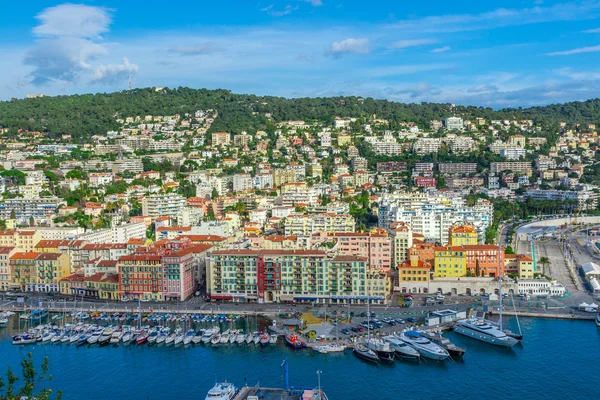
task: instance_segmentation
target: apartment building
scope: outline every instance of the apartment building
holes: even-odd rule
[[[490,166],[490,172],[494,174],[498,174],[505,171],[511,171],[514,173],[524,174],[530,177],[532,176],[533,170],[531,162],[521,161],[515,161],[513,162],[492,162]]]
[[[436,153],[440,150],[442,142],[440,138],[419,138],[414,142],[413,147],[413,152],[419,155],[423,155],[432,153]]]
[[[435,277],[459,277],[466,276],[467,269],[466,266],[466,256],[464,248],[459,246],[449,246],[445,247],[436,247],[434,250],[434,271]]]
[[[390,286],[387,276],[379,274],[368,274],[367,259],[354,256],[328,256],[324,251],[306,250],[220,250],[212,252],[207,261],[207,291],[211,299],[244,302],[272,303],[277,302],[308,302],[341,304],[350,303],[354,304],[364,302],[368,295],[377,303],[383,303],[389,294]]]
[[[69,261],[67,254],[57,253],[40,253],[31,251],[19,252],[14,253],[9,259],[10,271],[12,283],[18,285],[21,290],[31,292],[59,292],[59,281],[70,274]]]
[[[308,236],[318,232],[355,232],[355,220],[351,215],[345,214],[323,213],[316,214],[291,214],[284,220],[284,230],[286,236]]]
[[[463,119],[459,117],[450,117],[444,120],[444,125],[447,130],[462,130],[464,127]]]
[[[146,216],[157,217],[166,216],[176,220],[180,212],[186,205],[186,201],[184,197],[175,193],[170,193],[166,194],[155,194],[145,197],[142,201],[142,214]]]
[[[477,173],[477,163],[455,163],[449,162],[447,163],[438,163],[439,173],[446,175],[446,174],[453,175],[461,175],[472,174]]]
[[[401,222],[392,224],[389,231],[392,244],[392,265],[396,267],[397,266],[404,261],[409,259],[409,250],[413,245],[413,233],[409,224]]]
[[[50,224],[51,220],[55,217],[58,206],[64,202],[60,199],[55,197],[49,197],[45,198],[31,198],[27,199],[23,198],[6,199],[3,203],[0,203],[0,219],[10,219],[13,212],[18,225],[29,225],[32,219],[35,224],[45,223]]]
[[[252,177],[248,174],[235,174],[232,179],[233,183],[233,191],[236,192],[243,191],[247,191],[253,189],[254,185],[254,181]]]
[[[395,162],[378,162],[376,167],[378,172],[383,173],[399,172],[403,172],[407,171],[408,166],[407,162],[397,162],[393,161]]]
[[[212,145],[215,146],[227,145],[230,143],[231,137],[230,133],[226,132],[213,132],[212,135]]]
[[[296,172],[292,170],[288,169],[275,169],[272,173],[272,177],[273,187],[277,188],[287,183],[291,182],[295,182],[296,176]]]
[[[14,247],[0,247],[0,291],[4,292],[9,290],[15,287],[11,278],[12,276],[11,274],[10,259],[17,251],[18,249]]]

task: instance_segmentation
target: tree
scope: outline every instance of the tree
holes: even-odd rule
[[[7,225],[5,220],[0,220],[0,230],[5,230],[7,229]]]
[[[215,199],[219,196],[218,192],[216,188],[213,188],[211,194],[211,199]]]
[[[87,173],[84,171],[80,169],[75,169],[70,171],[66,174],[66,178],[71,179],[86,180],[87,178]]]
[[[551,263],[550,259],[548,257],[544,256],[538,260],[538,263],[542,265],[544,268],[545,271],[545,267]]]
[[[25,358],[21,361],[22,379],[15,375],[10,367],[9,367],[5,378],[0,377],[0,400],[8,400],[31,399],[41,400],[62,399],[62,392],[58,390],[55,396],[53,396],[53,390],[45,388],[39,390],[35,388],[45,381],[52,381],[52,376],[48,374],[49,368],[48,357],[45,357],[40,369],[39,374],[35,369],[32,354],[30,351]],[[24,385],[20,388],[16,386],[21,379]]]

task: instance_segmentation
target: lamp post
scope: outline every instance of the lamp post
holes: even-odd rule
[[[321,370],[317,370],[316,372],[318,377],[318,395],[319,400],[321,400],[322,399],[321,392],[320,375],[321,377],[322,372]]]

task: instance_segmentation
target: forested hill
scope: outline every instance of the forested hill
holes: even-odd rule
[[[523,109],[494,110],[490,108],[458,106],[451,110],[447,104],[426,103],[416,104],[407,104],[369,98],[351,97],[305,98],[289,99],[278,97],[234,94],[226,90],[189,89],[185,88],[155,90],[150,88],[104,94],[91,94],[23,99],[0,102],[0,127],[7,128],[14,133],[19,129],[48,132],[52,136],[68,133],[79,139],[119,128],[114,119],[127,116],[160,115],[191,113],[197,110],[216,109],[220,115],[211,127],[211,131],[221,130],[235,132],[264,129],[269,122],[264,113],[270,113],[274,122],[289,120],[317,120],[332,123],[335,116],[365,118],[374,115],[390,120],[390,129],[396,129],[401,122],[413,121],[425,127],[432,120],[440,120],[454,114],[467,119],[481,117],[487,120],[498,119],[532,119],[538,122],[600,122],[600,99]]]

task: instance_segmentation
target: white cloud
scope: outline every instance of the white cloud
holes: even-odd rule
[[[365,54],[369,52],[369,40],[365,38],[350,38],[337,42],[333,42],[328,52],[331,55],[336,56],[340,56],[344,54],[349,54],[353,53],[358,54]]]
[[[218,52],[219,50],[213,43],[209,42],[188,46],[180,45],[174,46],[168,49],[168,52],[181,55],[182,56],[193,56],[210,54]]]
[[[95,7],[78,4],[63,4],[47,8],[34,17],[39,20],[40,24],[32,30],[34,34],[42,36],[68,36],[89,38],[94,37],[107,32],[112,21],[110,10],[99,7]]]
[[[365,72],[365,74],[375,77],[387,77],[411,74],[427,71],[439,70],[443,69],[447,69],[452,67],[452,65],[446,64],[416,64],[412,65],[404,65],[381,67],[371,69]]]
[[[600,45],[595,45],[597,46],[591,46],[587,47],[577,48],[565,51],[561,51],[549,53],[545,54],[548,56],[560,56],[578,54],[585,53],[600,52]]]
[[[401,49],[425,45],[438,43],[438,39],[411,39],[407,40],[403,40],[397,41],[391,44],[389,48],[396,49]]]
[[[433,53],[438,53],[445,52],[451,50],[451,47],[449,46],[445,46],[437,48],[431,50],[430,52]]]
[[[266,12],[268,15],[276,17],[280,17],[288,15],[297,10],[298,10],[298,6],[294,6],[294,7],[288,4],[283,9],[279,10],[275,9],[273,4],[270,5],[260,9],[260,11]]]
[[[97,63],[101,58],[111,57],[107,45],[103,43],[99,35],[108,32],[112,20],[109,10],[103,8],[70,4],[65,4],[47,8],[36,16],[40,23],[31,32],[40,37],[36,42],[36,46],[27,51],[23,59],[25,65],[31,67],[28,77],[29,81],[36,86],[59,82],[71,84],[81,80],[90,83],[100,83],[115,82],[138,71],[139,67],[125,59],[123,64],[108,64],[104,65]]]
[[[566,3],[560,3],[547,7],[536,6],[522,9],[511,9],[501,8],[488,12],[476,14],[452,14],[426,17],[400,21],[389,26],[391,27],[414,32],[455,32],[481,30],[556,21],[569,21],[591,19],[600,16],[600,1],[587,1],[579,3],[572,2]]]
[[[313,6],[322,6],[323,4],[322,0],[301,0],[308,3],[309,3]]]
[[[129,63],[128,59],[124,57],[122,64],[116,64],[102,65],[98,66],[93,69],[93,77],[90,83],[114,83],[125,80],[130,76],[135,74],[139,71],[139,67],[137,65]]]
[[[584,31],[584,33],[600,33],[600,28],[596,28],[592,29]]]

